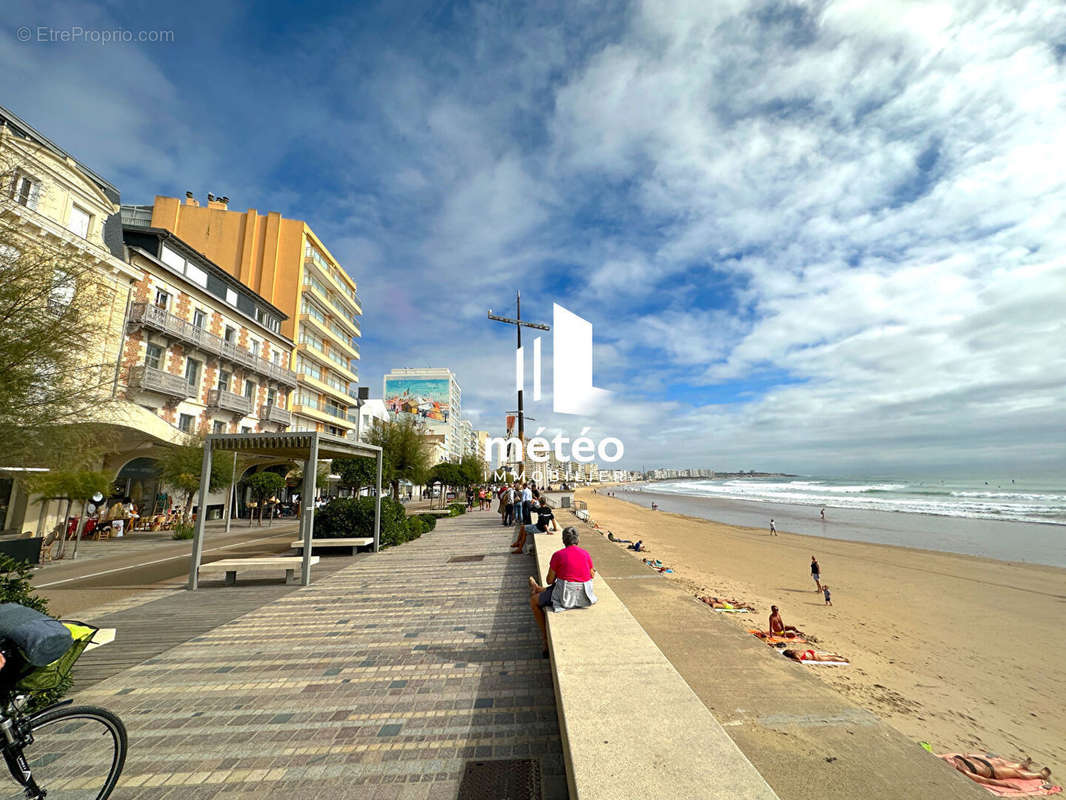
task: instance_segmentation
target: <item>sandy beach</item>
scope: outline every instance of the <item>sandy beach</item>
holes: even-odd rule
[[[770,604],[778,604],[785,622],[817,638],[818,648],[836,651],[851,659],[851,667],[823,668],[818,673],[824,680],[913,739],[930,742],[936,751],[981,751],[1010,756],[1031,755],[1037,763],[1049,765],[1061,781],[1066,768],[1066,665],[1054,636],[1066,604],[1066,569],[907,548],[783,533],[771,538],[765,529],[742,528],[644,508],[583,489],[578,494],[605,536],[608,529],[621,538],[643,540],[654,558],[675,570],[670,578],[681,582],[695,594],[713,594],[751,602],[758,612],[753,615],[728,615],[739,628],[766,627]],[[831,586],[833,607],[826,607],[810,576],[810,556],[819,558],[823,582]]]

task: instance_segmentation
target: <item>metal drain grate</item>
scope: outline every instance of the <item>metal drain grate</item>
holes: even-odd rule
[[[448,563],[480,562],[484,559],[485,555],[472,555],[470,556],[456,556],[449,559]]]
[[[467,762],[459,789],[457,800],[541,800],[541,778],[539,761],[535,759],[505,760],[473,761]]]

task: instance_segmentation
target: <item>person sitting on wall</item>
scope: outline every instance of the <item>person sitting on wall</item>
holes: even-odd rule
[[[548,648],[544,607],[551,606],[556,613],[569,609],[591,606],[598,601],[592,586],[596,572],[590,554],[579,546],[579,532],[572,526],[563,529],[562,534],[563,548],[552,555],[546,577],[548,586],[540,586],[533,577],[529,577],[530,595],[530,605],[541,634],[544,647],[542,656],[548,658]]]

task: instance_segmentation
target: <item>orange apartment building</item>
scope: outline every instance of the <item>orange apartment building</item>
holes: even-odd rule
[[[201,205],[189,192],[184,200],[156,195],[152,206],[123,206],[124,222],[170,231],[289,317],[281,323],[280,333],[295,342],[291,368],[296,372],[299,386],[291,395],[292,430],[315,430],[341,436],[355,436],[361,306],[354,282],[304,220],[287,219],[277,212],[261,214],[256,210],[230,211],[227,198],[208,195],[206,205]]]

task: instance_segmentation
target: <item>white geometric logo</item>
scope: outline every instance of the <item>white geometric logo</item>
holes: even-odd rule
[[[553,412],[574,415],[590,415],[598,409],[612,393],[593,386],[593,327],[591,323],[557,304],[553,304]],[[541,400],[541,337],[537,336],[533,344],[533,401]],[[524,390],[524,348],[519,348],[516,353],[516,390]]]

